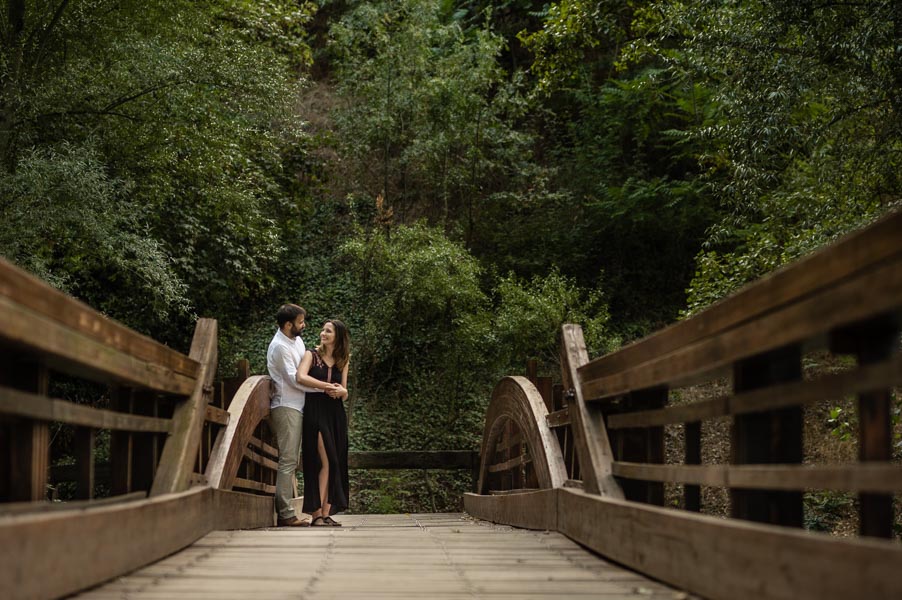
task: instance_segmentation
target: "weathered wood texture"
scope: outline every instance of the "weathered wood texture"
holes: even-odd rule
[[[410,515],[349,515],[340,518],[345,527],[293,530],[211,533],[180,553],[79,596],[80,600],[124,598],[139,600],[183,598],[233,600],[251,598],[283,599],[302,598],[311,600],[344,599],[410,600],[426,598],[443,600],[527,598],[537,600],[588,598],[673,600],[686,595],[606,561],[559,534],[498,527],[457,514],[414,514]]]
[[[488,521],[529,529],[558,531],[557,518],[557,496],[552,488],[548,489],[523,491],[500,495],[484,495],[468,493],[464,495],[464,508],[469,514]]]
[[[588,491],[622,499],[623,492],[611,473],[613,454],[604,421],[604,417],[599,407],[586,404],[583,384],[579,371],[589,360],[582,329],[578,326],[565,323],[562,327],[561,346],[561,365],[564,387],[571,391],[571,399],[568,407],[574,441],[583,481]]]
[[[547,422],[548,410],[540,394],[533,384],[523,377],[505,377],[495,386],[487,412],[484,429],[478,489],[483,492],[488,491],[488,486],[490,461],[506,426],[510,423],[515,424],[523,436],[535,469],[538,486],[543,488],[560,487],[567,478],[566,469],[558,442]]]
[[[783,527],[721,519],[595,496],[576,490],[557,490],[559,531],[611,559],[672,584],[709,598],[762,600],[766,599],[815,600],[858,598],[902,598],[902,579],[898,576],[902,561],[902,546],[889,542],[836,538],[823,534],[808,533]]]
[[[756,354],[791,342],[793,338],[806,337],[801,331],[777,331],[774,337],[755,335],[748,323],[766,315],[781,314],[780,321],[793,320],[822,330],[831,327],[830,320],[851,322],[860,319],[859,314],[869,314],[894,305],[899,296],[897,291],[894,298],[891,289],[898,284],[899,276],[897,264],[902,254],[902,212],[894,212],[867,229],[851,234],[839,242],[783,268],[763,279],[751,284],[692,318],[677,323],[611,354],[596,359],[579,369],[588,396],[622,394],[621,380],[610,380],[605,378],[631,369],[634,365],[644,365],[642,381],[637,373],[627,388],[637,389],[670,382],[670,376],[658,371],[665,357],[677,363],[665,370],[684,375],[693,370],[691,357],[704,354],[702,370],[712,366],[707,359],[713,356],[718,364],[728,365],[734,352]],[[741,330],[746,337],[755,340],[755,346],[739,346],[739,336],[717,338],[719,347],[729,352],[718,357],[716,346],[706,347],[707,352],[699,353],[701,339],[712,338],[729,330]],[[840,289],[840,284],[854,280],[853,285],[844,287],[829,303],[840,309],[821,314],[822,303],[805,303],[804,299],[823,298],[827,289]],[[793,304],[802,307],[789,319],[779,309]],[[879,281],[887,273],[886,262],[891,262],[889,281]],[[873,289],[866,287],[870,282],[878,285]]]
[[[248,446],[259,423],[270,414],[270,379],[265,376],[254,376],[249,378],[239,387],[231,401],[228,408],[229,418],[228,424],[220,433],[213,447],[205,473],[211,486],[220,489],[231,489]]]
[[[824,534],[807,533],[789,528],[722,519],[645,505],[629,501],[607,498],[572,488],[557,489],[500,496],[465,495],[467,513],[493,522],[527,528],[556,530],[605,557],[676,586],[712,599],[788,599],[902,598],[902,579],[897,576],[902,560],[902,546],[890,542],[837,538]]]
[[[902,493],[902,464],[892,462],[839,465],[680,465],[669,464],[655,465],[636,463],[614,462],[613,471],[616,476],[640,480],[701,485],[718,487],[773,490],[826,490],[891,494]]]
[[[200,365],[191,395],[187,400],[178,405],[172,419],[172,427],[170,435],[163,448],[159,466],[151,490],[151,495],[155,495],[178,492],[187,489],[189,480],[200,445],[202,429],[207,406],[212,397],[212,384],[218,361],[218,347],[217,324],[214,319],[200,319],[197,324],[189,355],[194,360]]]
[[[610,355],[589,362],[578,326],[564,326],[562,339],[562,374],[567,393],[570,427],[559,427],[561,444],[566,447],[566,433],[573,433],[585,491],[554,487],[555,502],[543,497],[542,504],[522,490],[468,497],[465,506],[478,516],[521,526],[555,522],[553,517],[536,513],[556,504],[558,530],[609,557],[700,594],[716,598],[789,598],[902,597],[902,545],[803,533],[803,490],[859,492],[862,536],[892,537],[893,495],[902,491],[902,466],[891,458],[891,390],[902,382],[899,339],[902,316],[902,211],[753,284],[701,313]],[[804,464],[802,407],[858,394],[859,463],[839,465]],[[732,417],[731,465],[702,465],[702,421],[718,417]],[[666,407],[670,389],[732,375],[733,393],[687,406]],[[803,352],[825,349],[854,356],[858,363],[837,374],[802,373]],[[732,520],[700,516],[702,485],[729,489]],[[663,464],[663,425],[684,424],[684,465]],[[685,511],[656,509],[648,504],[662,504],[664,482],[684,484]],[[544,424],[560,425],[566,420],[556,414]]]
[[[171,425],[170,420],[151,417],[132,415],[115,411],[92,408],[67,401],[0,387],[0,413],[15,416],[50,422],[59,422],[98,429],[126,430],[136,432],[152,432],[167,433]]]
[[[199,367],[196,361],[149,338],[134,332],[17,268],[0,257],[0,339],[4,345],[16,347],[38,357],[45,364],[56,370],[103,382],[120,382],[179,395],[187,395],[192,392]]]
[[[196,487],[190,491],[104,506],[87,505],[82,509],[45,512],[0,517],[0,544],[4,558],[0,563],[0,597],[7,599],[30,598],[55,598],[69,594],[128,572],[182,549],[213,530],[243,527],[265,527],[273,524],[272,498]]]

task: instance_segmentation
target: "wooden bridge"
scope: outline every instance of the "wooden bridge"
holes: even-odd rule
[[[480,453],[360,454],[352,458],[355,467],[467,468],[475,472],[475,492],[464,496],[465,515],[347,515],[344,528],[275,529],[272,499],[277,452],[268,430],[269,380],[246,373],[217,382],[217,329],[215,320],[200,319],[188,356],[131,331],[0,260],[0,598],[52,598],[81,593],[85,598],[349,598],[504,598],[576,596],[680,598],[902,598],[902,549],[893,508],[902,490],[902,465],[893,458],[893,389],[901,385],[900,326],[902,311],[902,213],[897,213],[745,288],[701,313],[613,353],[590,361],[579,326],[562,327],[561,385],[533,373],[501,379],[492,393]],[[814,464],[803,442],[803,408],[857,396],[859,461],[840,464]],[[860,536],[843,538],[804,530],[804,493],[812,489],[857,494]],[[729,464],[704,460],[703,427],[728,419],[732,433]],[[50,468],[50,436],[56,422],[74,426],[75,465]],[[57,384],[80,385],[110,398],[106,409],[53,398]],[[671,401],[691,385],[720,380],[729,392],[689,404]],[[729,490],[730,517],[702,513],[703,487]],[[813,351],[841,356],[840,368],[827,373],[805,372],[803,358]],[[47,482],[73,480],[77,501],[47,502]],[[109,432],[109,463],[97,461],[98,432]],[[110,498],[93,499],[98,477],[109,483]],[[677,448],[665,438],[665,427],[676,432]]]

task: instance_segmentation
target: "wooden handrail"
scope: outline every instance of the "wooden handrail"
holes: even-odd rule
[[[838,242],[782,268],[761,280],[751,283],[690,319],[679,322],[610,354],[594,359],[579,370],[583,382],[592,382],[655,359],[764,316],[785,305],[802,300],[811,295],[866,271],[888,259],[897,258],[902,251],[902,212],[896,212],[885,217],[870,227],[850,234]]]
[[[0,258],[0,340],[0,344],[13,347],[59,371],[102,382],[116,381],[162,392],[183,395],[190,394],[199,368],[197,361],[131,330],[57,290]]]
[[[789,598],[902,597],[902,581],[894,574],[902,562],[902,545],[873,537],[893,537],[892,496],[902,493],[902,464],[892,459],[890,390],[902,384],[902,356],[899,345],[902,322],[902,212],[898,212],[752,284],[697,315],[605,356],[588,361],[579,326],[562,327],[562,379],[570,397],[567,407],[544,417],[544,424],[573,437],[583,477],[583,491],[556,486],[541,490],[481,490],[464,498],[467,510],[476,516],[525,527],[555,529],[613,559],[710,598]],[[858,396],[859,463],[815,464],[804,454],[802,407],[853,396]],[[839,539],[823,533],[802,532],[805,489],[858,493],[862,539]],[[702,464],[702,423],[717,418],[732,418],[731,464]],[[696,383],[732,380],[733,392],[685,405],[668,406],[671,390]],[[724,487],[730,492],[730,520],[691,513],[702,509],[700,486]],[[846,356],[839,364],[850,365],[839,373],[802,373],[802,355],[815,350]],[[666,464],[665,442],[664,425],[683,425],[683,464]],[[665,508],[665,483],[683,485],[683,510]],[[498,460],[490,470],[514,468],[526,455]]]

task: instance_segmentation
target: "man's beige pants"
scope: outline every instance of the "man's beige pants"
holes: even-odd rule
[[[302,427],[302,413],[292,408],[286,407],[277,407],[271,411],[270,420],[279,450],[278,470],[276,479],[275,506],[278,518],[287,519],[296,516],[295,511],[291,504],[291,500],[295,495],[297,487],[296,474],[301,445]]]

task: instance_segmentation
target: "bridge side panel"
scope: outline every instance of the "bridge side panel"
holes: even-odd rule
[[[845,539],[798,531],[783,527],[725,520],[591,495],[581,491],[566,488],[558,490],[558,531],[609,558],[647,574],[711,599],[738,600],[822,600],[854,598],[902,598],[902,578],[898,575],[902,560],[902,546],[888,541]]]
[[[197,488],[187,492],[110,506],[0,518],[0,546],[3,550],[3,559],[0,563],[0,597],[8,600],[58,598],[92,586],[155,561],[189,545],[210,531],[216,514],[211,508],[213,489]]]

